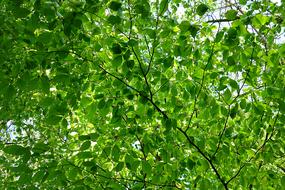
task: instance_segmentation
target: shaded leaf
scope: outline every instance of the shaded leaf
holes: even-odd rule
[[[199,16],[203,16],[208,10],[209,9],[207,5],[205,4],[200,4],[199,6],[198,4],[197,10],[196,8],[197,13]]]

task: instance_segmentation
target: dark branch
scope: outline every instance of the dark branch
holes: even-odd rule
[[[231,22],[239,19],[239,17],[234,18],[236,19],[225,19],[227,18],[223,19],[219,19],[209,20],[206,22],[211,23],[216,23],[227,22]]]

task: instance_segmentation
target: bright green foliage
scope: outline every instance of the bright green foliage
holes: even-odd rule
[[[229,10],[225,13],[225,17],[230,20],[233,20],[237,18],[238,11],[236,10]]]
[[[93,189],[130,189],[134,190],[149,189],[259,189],[269,190],[284,189],[285,155],[285,88],[284,1],[279,5],[268,0],[252,1],[236,1],[134,0],[1,0],[0,6],[0,189],[72,189],[76,190]]]

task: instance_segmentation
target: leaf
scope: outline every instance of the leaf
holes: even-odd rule
[[[117,56],[113,59],[112,64],[115,66],[113,67],[118,67],[122,65],[123,59],[124,58],[120,55]]]
[[[262,14],[259,14],[255,15],[254,19],[257,19],[260,24],[262,25],[266,24],[269,20],[269,17]]]
[[[227,103],[229,103],[230,99],[231,101],[232,94],[230,90],[228,89],[227,89],[224,94],[224,98]]]
[[[229,83],[232,88],[232,89],[237,90],[239,89],[239,85],[238,84],[235,80],[231,79],[229,79]]]
[[[152,172],[151,166],[147,161],[143,161],[142,164],[142,171],[146,173],[148,175],[150,175]]]
[[[233,46],[238,44],[239,41],[238,36],[237,30],[235,28],[231,27],[228,31],[225,37],[225,44],[229,46]]]
[[[209,189],[210,184],[209,180],[205,179],[202,179],[200,182],[200,188],[203,189]]]
[[[40,84],[42,91],[47,94],[50,92],[50,82],[48,77],[47,76],[43,76],[42,78],[41,76]]]
[[[124,162],[119,162],[115,168],[116,171],[119,172],[124,168]]]
[[[80,150],[83,151],[89,149],[91,145],[91,142],[90,141],[86,141],[81,145]]]
[[[125,162],[126,166],[129,170],[133,170],[134,168],[134,161],[133,157],[128,154],[125,156]]]
[[[33,148],[33,151],[39,153],[43,153],[49,150],[50,149],[49,145],[42,142],[39,142],[35,144]]]
[[[199,26],[197,25],[190,25],[189,30],[192,37],[195,38],[195,35],[196,37],[198,30],[199,32]]]
[[[136,40],[132,39],[130,41],[129,39],[128,45],[132,47],[134,47],[138,45],[138,42]],[[127,58],[126,59],[130,57],[131,56],[127,56]]]
[[[208,11],[209,7],[208,6],[204,4],[200,4],[200,6],[199,4],[196,10],[197,14],[200,16],[202,16]]]
[[[184,21],[186,20],[182,21],[179,25],[179,28],[181,32],[181,33],[185,33],[185,32],[189,31],[190,27],[190,22],[188,21]]]
[[[285,184],[285,176],[282,176],[281,180],[281,184],[284,188]]]
[[[225,14],[225,17],[229,20],[233,20],[237,18],[237,13],[239,13],[235,10],[231,9],[232,10],[228,10]]]
[[[281,113],[285,113],[285,101],[280,100],[278,103],[279,103],[279,108]]]
[[[187,166],[189,170],[191,170],[195,167],[196,163],[191,159],[189,158],[187,162]]]
[[[133,68],[135,64],[134,60],[130,60],[126,61],[126,64],[129,69],[132,69]]]
[[[174,59],[173,57],[169,57],[163,60],[163,65],[165,68],[166,69],[167,69],[172,66]]]
[[[47,170],[41,180],[41,183],[44,183],[47,179],[49,175],[49,172]]]
[[[122,4],[119,2],[115,1],[111,1],[109,5],[109,8],[113,10],[113,11],[117,11],[121,8]]]
[[[98,104],[98,109],[102,109],[105,108],[106,104],[105,100],[103,99],[101,99]]]
[[[121,18],[119,16],[111,15],[108,17],[108,22],[113,25],[117,25],[120,24],[121,20]]]
[[[147,28],[146,33],[151,39],[155,39],[156,37],[156,31],[152,29],[148,29]]]
[[[246,103],[245,99],[242,99],[240,103],[240,107],[243,109],[247,108],[246,107]]]
[[[160,4],[159,15],[162,15],[167,11],[168,7],[168,1],[170,0],[162,0]]]
[[[246,4],[248,0],[239,0],[239,3],[243,5],[247,5]]]
[[[90,140],[90,135],[81,135],[77,138],[81,141]]]
[[[112,156],[113,160],[117,162],[118,160],[119,162],[120,154],[120,148],[116,145],[115,145],[112,150]]]
[[[112,45],[111,51],[115,54],[121,54],[122,52],[122,48],[119,44],[115,43]]]
[[[78,158],[82,159],[93,158],[93,156],[91,152],[87,151],[82,151],[78,153],[77,156]]]
[[[285,44],[281,44],[278,49],[278,50],[280,57],[285,57]]]
[[[28,9],[20,7],[16,7],[14,10],[14,13],[15,17],[19,18],[23,18],[27,17],[30,13],[30,11]]]
[[[171,119],[167,118],[169,119],[166,119],[165,124],[166,130],[168,131],[172,129],[172,124]]]
[[[19,156],[21,155],[30,154],[30,151],[26,148],[22,146],[14,144],[13,145],[9,145],[4,147],[3,151],[8,154]]]
[[[42,180],[45,175],[45,173],[46,173],[44,169],[41,169],[35,173],[34,174],[32,178],[32,180],[38,182]]]
[[[215,42],[220,42],[224,35],[224,31],[220,31],[218,32],[217,33],[215,38]]]

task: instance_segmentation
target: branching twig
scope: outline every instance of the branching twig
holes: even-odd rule
[[[219,135],[219,139],[217,147],[215,151],[211,157],[212,160],[216,155],[219,149],[220,149],[220,144],[221,146],[222,139],[227,127],[227,125],[230,115],[231,109],[230,111],[231,107],[230,106],[232,105],[229,105],[228,108],[228,112],[225,123],[224,124],[223,130],[222,131]]]
[[[263,143],[262,144],[256,151],[255,154],[242,164],[239,169],[226,183],[227,184],[228,184],[238,176],[243,168],[245,167],[247,163],[251,161],[252,159],[256,157],[256,156],[260,151],[260,150],[264,148],[270,139],[272,138],[273,134],[274,131],[272,131],[270,136],[268,138],[268,134],[267,133]],[[276,124],[279,114],[279,110],[274,120],[274,122],[272,126],[274,128]]]

